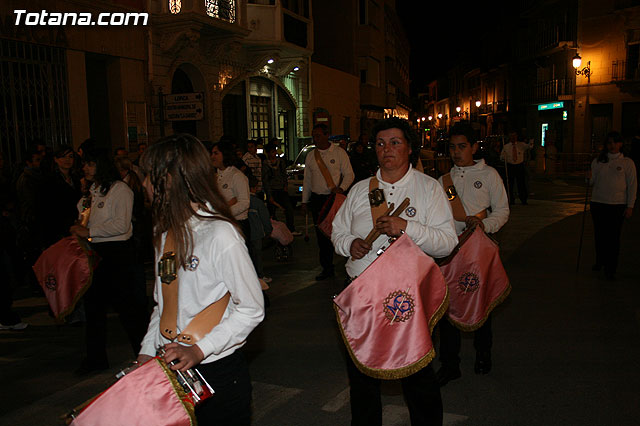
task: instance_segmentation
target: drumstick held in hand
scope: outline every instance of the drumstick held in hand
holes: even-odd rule
[[[410,204],[410,200],[407,196],[401,204],[390,216],[395,217],[399,216]],[[371,244],[381,235],[379,231],[374,227],[365,240],[369,244]],[[393,208],[393,204],[391,204],[389,211]],[[387,216],[388,214],[382,215]]]

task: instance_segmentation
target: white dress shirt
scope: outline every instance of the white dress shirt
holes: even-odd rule
[[[599,162],[597,158],[591,163],[592,176],[590,181],[593,186],[593,190],[591,201],[607,204],[624,204],[629,208],[633,208],[635,203],[637,190],[637,179],[635,165],[631,159],[626,157],[621,153],[614,154],[608,153],[609,161],[605,163]]]
[[[513,152],[513,143],[510,142],[504,145],[503,149],[500,156],[500,160],[505,160],[509,164],[522,164],[524,161],[526,152],[531,149],[531,145],[520,141],[515,142],[516,146],[517,155],[518,156],[514,157]]]
[[[211,304],[221,299],[228,292],[232,295],[220,323],[196,343],[204,355],[203,363],[209,363],[226,357],[245,344],[248,335],[264,319],[264,301],[260,285],[243,239],[233,225],[223,220],[206,220],[193,216],[188,223],[194,238],[193,254],[188,268],[178,268],[178,309],[177,324],[178,332],[183,331],[195,316]],[[155,356],[157,348],[171,342],[161,335],[159,327],[161,313],[163,308],[162,289],[163,284],[157,276],[157,265],[154,298],[157,304],[152,313],[147,333],[142,342],[141,354]],[[162,255],[163,249],[156,253],[156,266]],[[163,248],[166,235],[163,235],[162,242]],[[198,211],[203,216],[206,212]]]
[[[406,234],[428,255],[439,258],[449,255],[458,242],[450,206],[444,191],[435,179],[417,171],[410,166],[406,174],[398,181],[392,184],[383,181],[379,169],[377,173],[379,189],[383,190],[387,204],[394,203],[397,208],[407,196],[411,199],[410,206],[399,216],[407,221]],[[334,220],[331,239],[338,254],[349,257],[346,263],[347,274],[351,277],[359,276],[377,257],[376,253],[390,238],[386,235],[382,235],[373,242],[371,251],[361,259],[352,260],[350,256],[350,246],[356,238],[365,239],[373,227],[373,223],[368,194],[370,178],[357,182],[350,190],[346,200],[339,210]]]
[[[118,180],[113,183],[107,194],[103,195],[95,183],[90,187],[91,199],[91,209],[89,221],[87,226],[89,230],[89,235],[93,243],[99,243],[113,241],[127,241],[132,235],[133,225],[131,224],[134,195],[132,191],[126,183]],[[77,205],[78,211],[82,212],[83,208],[84,198],[81,198]]]
[[[454,186],[468,217],[474,215],[485,209],[489,209],[486,218],[482,220],[485,232],[490,233],[496,233],[508,220],[510,212],[507,194],[501,178],[495,169],[485,164],[485,159],[479,159],[473,166],[463,167],[453,166],[450,172]],[[455,221],[456,231],[459,236],[466,228],[465,221]],[[441,176],[438,181],[443,185],[443,180]]]
[[[224,199],[228,201],[235,197],[238,202],[230,207],[231,212],[236,220],[244,220],[248,218],[248,213],[250,202],[250,193],[248,179],[242,172],[233,166],[229,166],[222,170],[217,170],[217,177],[218,187]]]
[[[308,153],[305,162],[303,186],[302,203],[308,203],[312,193],[328,195],[331,192],[322,174],[315,158],[315,151],[318,151],[332,178],[334,185],[338,186],[346,191],[354,180],[354,175],[349,158],[345,150],[337,146],[330,144],[329,148],[322,150],[316,148]],[[342,181],[339,180],[342,175]]]

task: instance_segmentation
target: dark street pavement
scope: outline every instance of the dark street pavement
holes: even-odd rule
[[[442,389],[446,425],[500,426],[553,425],[640,425],[640,293],[638,267],[640,236],[640,211],[636,208],[634,217],[624,224],[618,281],[609,282],[590,270],[594,260],[592,224],[587,212],[582,255],[578,272],[576,266],[584,204],[584,188],[581,177],[554,180],[534,179],[529,206],[513,205],[510,222],[498,234],[504,261],[513,288],[510,296],[493,315],[494,343],[492,372],[482,377],[473,373],[474,352],[471,335],[464,335],[462,346],[462,377]],[[266,319],[250,337],[244,351],[249,360],[254,388],[254,426],[343,426],[349,424],[348,385],[343,358],[345,353],[337,328],[330,298],[341,290],[344,277],[343,260],[336,257],[338,275],[335,279],[316,283],[313,277],[319,272],[314,234],[306,244],[300,236],[294,242],[294,258],[284,263],[275,261],[272,247],[263,251],[267,275],[274,278],[269,291],[271,302]],[[77,378],[73,373],[83,355],[83,326],[56,326],[48,315],[45,299],[20,288],[14,306],[30,327],[22,331],[0,331],[0,425],[57,425],[59,416],[112,383],[113,374],[134,358],[115,315],[110,318],[110,372]],[[408,416],[398,383],[390,381],[383,386],[384,426],[409,425]],[[298,210],[296,219],[301,231],[305,220]]]

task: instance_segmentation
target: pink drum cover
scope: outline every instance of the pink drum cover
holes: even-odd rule
[[[184,391],[180,396],[177,390],[181,385],[173,383],[165,368],[169,368],[157,358],[153,358],[119,380],[105,391],[89,402],[70,425],[75,426],[188,426],[196,423],[192,401],[185,400]]]
[[[442,262],[440,268],[445,277],[449,290],[449,308],[447,313],[449,321],[462,331],[473,331],[479,328],[486,320],[490,312],[507,297],[511,289],[508,277],[500,259],[498,245],[480,228],[476,226],[475,230],[470,230],[461,235],[459,244],[451,255]]]
[[[447,288],[441,272],[431,257],[425,254],[405,233],[399,238],[359,276],[333,300],[342,335],[351,357],[360,371],[372,377],[384,379],[397,379],[411,375],[428,365],[435,356],[431,334],[436,323],[443,316],[448,304]]]
[[[342,194],[335,194],[335,197],[329,197],[328,202],[334,198],[330,208],[328,210],[325,217],[321,221],[318,226],[321,232],[322,232],[329,238],[331,238],[332,228],[332,223],[338,211],[346,199],[346,196]],[[318,216],[322,217],[322,213]],[[323,211],[325,208],[323,206]]]
[[[284,223],[273,219],[271,219],[272,229],[271,237],[277,241],[281,244],[285,246],[291,244],[294,239],[293,235]]]
[[[34,272],[39,283],[43,289],[48,302],[56,319],[61,320],[73,311],[77,302],[87,290],[92,281],[92,273],[95,268],[95,262],[96,254],[91,252],[87,244],[76,237],[71,236],[62,239],[45,250],[40,256],[33,267]]]

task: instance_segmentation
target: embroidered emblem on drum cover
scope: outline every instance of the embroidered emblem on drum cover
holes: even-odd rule
[[[475,183],[474,181],[474,186],[476,189],[480,189],[482,186],[483,185],[481,181],[476,181]]]
[[[228,184],[224,184],[222,187],[223,189],[227,189],[228,188]]]
[[[195,271],[199,265],[199,258],[196,256],[191,256],[189,263],[186,265],[186,269],[190,271]]]
[[[472,293],[478,290],[480,286],[480,279],[478,275],[472,272],[466,272],[460,276],[458,282],[458,286],[460,290],[464,293]]]
[[[415,304],[412,296],[406,291],[397,290],[391,293],[384,299],[383,306],[385,318],[388,319],[391,323],[396,322],[405,322],[412,318],[415,312]]]
[[[47,289],[54,291],[57,289],[57,281],[54,275],[54,274],[51,273],[46,276],[45,281],[44,283]]]
[[[102,201],[98,203],[97,207],[99,208],[103,208],[104,206],[104,201],[103,203]]]
[[[335,164],[335,159],[331,159],[330,162],[330,163]]]
[[[408,217],[414,217],[416,214],[416,210],[415,208],[410,206],[405,211]]]

